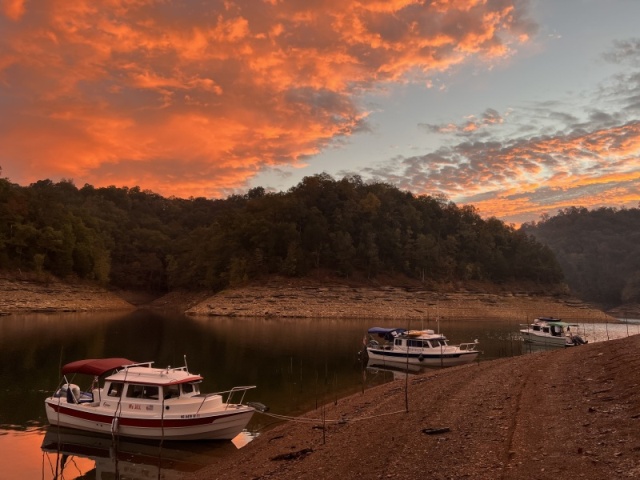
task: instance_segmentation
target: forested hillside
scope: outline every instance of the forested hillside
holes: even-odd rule
[[[460,207],[439,197],[416,196],[384,183],[364,183],[358,176],[336,180],[325,174],[304,178],[300,184],[283,193],[268,193],[262,188],[254,188],[245,195],[220,200],[167,198],[139,188],[95,188],[89,184],[79,189],[70,181],[52,182],[44,179],[25,188],[0,178],[0,268],[90,279],[115,287],[159,292],[179,288],[217,290],[271,274],[302,277],[319,268],[347,277],[355,273],[372,278],[381,273],[400,274],[425,281],[478,280],[497,282],[524,280],[549,283],[562,282],[562,273],[550,250],[522,231],[517,231],[496,219],[483,220],[470,206]]]
[[[607,306],[614,306],[623,303],[640,302],[640,209],[628,209],[602,208],[590,211],[585,208],[571,207],[559,212],[557,216],[545,219],[537,223],[522,225],[521,230],[526,233],[534,235],[537,239],[550,247],[562,267],[569,287],[584,300],[601,303]]]

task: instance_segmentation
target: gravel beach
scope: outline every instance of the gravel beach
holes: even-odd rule
[[[382,385],[326,405],[294,421],[275,427],[219,463],[185,478],[193,480],[218,479],[417,479],[562,479],[575,478],[592,480],[640,478],[640,335],[622,339],[439,370]]]

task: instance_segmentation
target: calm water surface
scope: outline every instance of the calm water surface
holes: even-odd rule
[[[186,354],[189,369],[204,376],[202,392],[224,391],[236,385],[257,385],[257,389],[250,391],[247,400],[261,402],[269,406],[271,412],[283,415],[296,415],[349,394],[392,380],[399,372],[363,365],[358,356],[364,334],[373,323],[365,320],[289,319],[259,319],[191,317],[140,310],[127,314],[37,314],[0,317],[0,469],[3,478],[20,479],[127,479],[146,478],[171,479],[215,462],[220,456],[231,454],[251,437],[245,434],[234,442],[165,442],[161,445],[120,440],[115,449],[110,438],[64,432],[64,437],[53,431],[48,433],[43,400],[58,386],[60,365],[82,358],[123,357],[136,361],[155,361],[157,367],[182,366]],[[434,323],[414,321],[404,326],[392,321],[374,321],[379,326],[440,329],[454,343],[480,340],[481,361],[531,352],[518,338],[519,322],[475,320]],[[579,331],[592,342],[640,333],[639,324],[584,324]],[[257,413],[247,428],[256,435],[277,420]],[[65,444],[60,452],[59,441]]]

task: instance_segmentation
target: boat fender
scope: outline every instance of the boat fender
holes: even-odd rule
[[[79,386],[75,384],[68,384],[67,387],[67,393],[66,391],[67,399],[67,403],[73,403],[78,404],[81,396],[81,394]]]
[[[422,362],[424,361],[424,357],[421,353],[418,357],[418,359],[421,363]]]
[[[268,411],[269,407],[259,402],[248,402],[247,405],[257,410],[258,411],[263,413]]]
[[[118,431],[119,421],[118,417],[114,417],[112,421],[111,428],[111,432],[112,434],[116,434]]]

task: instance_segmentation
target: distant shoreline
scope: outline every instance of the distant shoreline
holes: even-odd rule
[[[298,292],[291,295],[281,294],[273,304],[267,295],[254,295],[253,291],[240,294],[222,294],[212,297],[186,311],[186,315],[297,318],[356,318],[418,320],[492,319],[526,323],[539,316],[552,316],[572,321],[615,321],[614,317],[580,302],[568,303],[544,296],[481,295],[470,293],[455,293],[443,295],[433,302],[424,301],[430,294],[426,292],[408,294],[404,292],[393,292],[370,289],[357,290],[359,299],[355,301],[330,290],[331,301],[324,301],[322,294],[315,296],[306,292]]]
[[[355,284],[316,281],[307,279],[273,279],[260,285],[252,285],[229,289],[217,293],[205,292],[172,292],[151,301],[143,296],[128,292],[112,292],[92,284],[55,281],[45,282],[0,277],[0,315],[23,313],[50,313],[128,310],[143,308],[172,311],[196,316],[312,318],[359,318],[412,320],[459,319],[480,319],[505,320],[525,323],[540,315],[554,316],[572,321],[598,322],[616,321],[615,317],[577,299],[556,292],[521,288],[498,287],[490,284],[478,284],[462,287],[429,289],[417,284],[391,285]],[[640,316],[618,315],[622,317],[636,318]]]

